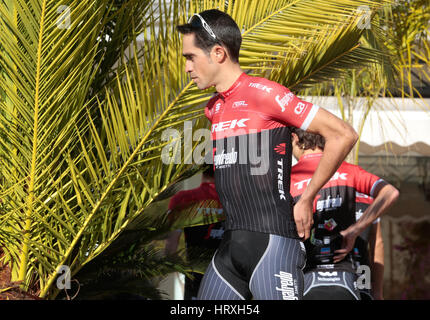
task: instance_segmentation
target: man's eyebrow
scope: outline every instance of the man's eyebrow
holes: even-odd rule
[[[186,58],[190,58],[196,56],[194,54],[190,53],[185,53],[182,55]]]

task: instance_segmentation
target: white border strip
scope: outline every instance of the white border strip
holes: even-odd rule
[[[374,195],[373,194],[375,189],[377,185],[383,182],[385,182],[385,180],[384,179],[380,179],[376,181],[373,185],[370,192],[370,195],[373,199],[374,197]]]
[[[301,128],[301,129],[306,131],[309,126],[314,118],[316,114],[320,107],[316,105],[312,105],[312,108],[309,113],[304,122],[302,123]]]
[[[215,254],[212,260],[212,265],[216,273],[221,280],[235,293],[243,300],[245,300],[245,298],[231,285],[224,279],[218,271],[214,263]]]

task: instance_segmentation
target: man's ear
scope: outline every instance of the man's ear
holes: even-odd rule
[[[292,143],[297,143],[299,139],[297,135],[296,133],[295,135],[294,131],[292,134],[291,132],[292,138]]]
[[[215,59],[218,63],[220,63],[224,62],[227,58],[227,54],[225,48],[219,45],[216,45],[212,48],[212,52]]]

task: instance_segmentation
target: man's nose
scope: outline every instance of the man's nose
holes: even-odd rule
[[[190,73],[191,73],[193,68],[192,67],[192,63],[189,61],[187,61],[185,65],[185,72]]]

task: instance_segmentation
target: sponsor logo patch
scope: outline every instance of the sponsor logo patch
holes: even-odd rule
[[[220,109],[221,105],[221,103],[217,103],[215,106],[215,113],[218,113]]]
[[[233,147],[232,150],[233,151],[226,153],[224,149],[221,154],[216,154],[214,157],[214,164],[217,168],[218,167],[226,165],[229,165],[237,163],[238,157],[238,153]]]
[[[285,93],[283,97],[281,99],[279,95],[278,94],[275,98],[276,101],[281,108],[282,112],[284,112],[286,107],[294,97],[294,94],[290,92],[289,93]]]
[[[246,101],[237,101],[233,103],[232,108],[235,108],[248,106],[248,104],[246,104]]]
[[[283,143],[279,144],[274,148],[275,152],[279,154],[284,155],[286,154],[286,143]]]
[[[306,109],[306,104],[302,102],[299,102],[296,107],[295,106],[294,112],[298,115],[302,114]]]
[[[284,188],[283,183],[283,167],[284,169],[283,159],[277,161],[278,167],[278,176],[277,174],[278,180],[278,188],[279,196],[281,200],[286,200]]]
[[[323,247],[322,249],[321,247],[320,253],[324,255],[326,254],[330,254],[330,248],[328,247]]]
[[[337,224],[333,218],[332,217],[329,221],[325,220],[324,227],[326,230],[331,231],[337,226]]]
[[[330,197],[332,196],[328,196],[328,198],[324,200],[318,200],[316,206],[316,210],[319,211],[329,210],[333,210],[337,208],[341,207],[342,203],[342,199],[339,195],[335,198]]]
[[[280,271],[279,274],[275,274],[274,276],[279,278],[280,280],[281,287],[276,287],[276,290],[282,292],[282,296],[283,300],[298,300],[297,291],[298,293],[296,280],[294,280],[291,273],[283,272],[285,271]]]

